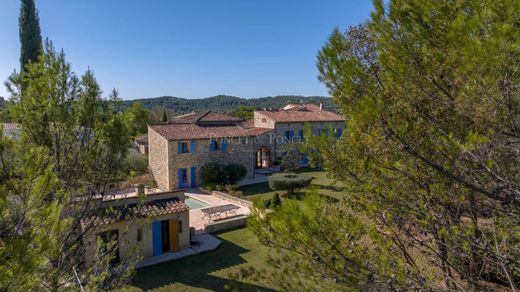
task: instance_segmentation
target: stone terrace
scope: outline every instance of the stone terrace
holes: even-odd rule
[[[231,202],[228,201],[209,194],[202,193],[195,190],[189,190],[192,192],[186,192],[185,195],[192,198],[199,200],[208,204],[212,207],[230,204]],[[202,219],[203,215],[202,209],[194,209],[190,210],[190,227],[195,227],[195,234],[199,234],[204,233],[204,225],[209,223],[207,218]],[[237,215],[250,215],[250,209],[246,207],[240,206],[237,204],[233,204],[241,207],[236,211]],[[227,218],[232,218],[231,216]]]

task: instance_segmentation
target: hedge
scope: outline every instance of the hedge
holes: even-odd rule
[[[271,175],[268,179],[269,185],[271,189],[276,190],[282,190],[286,191],[289,195],[293,194],[296,189],[304,188],[309,186],[313,178],[301,174],[289,173],[278,173]]]

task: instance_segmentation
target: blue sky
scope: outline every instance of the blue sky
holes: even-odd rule
[[[131,99],[169,95],[190,98],[199,98],[222,94],[234,95],[247,98],[287,94],[304,95],[327,95],[326,89],[317,79],[316,54],[335,27],[345,28],[368,19],[372,6],[371,0],[155,0],[151,1],[109,0],[36,0],[43,37],[52,40],[56,48],[63,48],[76,73],[83,73],[88,67],[93,70],[106,96],[113,87],[117,88],[124,99]],[[19,0],[1,0],[0,7],[0,78],[2,82],[19,66],[19,51],[18,26]],[[8,97],[3,85],[0,89],[0,96]]]

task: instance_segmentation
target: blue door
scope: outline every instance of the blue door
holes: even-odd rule
[[[191,187],[193,188],[197,186],[196,179],[196,169],[195,167],[191,167],[191,176],[190,174],[191,180]]]
[[[154,256],[163,254],[162,253],[162,229],[161,222],[159,221],[154,221],[152,224],[152,229],[153,249],[153,254]]]
[[[187,169],[185,168],[179,168],[178,171],[178,188],[181,189],[188,187],[189,187],[187,173]]]

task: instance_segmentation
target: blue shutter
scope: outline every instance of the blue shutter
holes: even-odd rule
[[[292,141],[294,137],[294,131],[289,131],[289,140]]]
[[[342,135],[342,130],[344,129],[340,128],[337,128],[336,135],[336,137],[341,137]]]
[[[221,149],[222,151],[226,151],[227,147],[227,143],[225,137],[222,141],[221,145]]]
[[[191,153],[195,153],[196,151],[196,141],[191,141],[190,144],[190,151]]]
[[[195,167],[191,167],[191,187],[193,188],[197,186],[196,179],[196,169]]]
[[[183,188],[182,178],[183,176],[183,169],[179,168],[178,171],[178,188],[181,189]]]
[[[289,140],[289,131],[285,131],[284,134],[285,139],[288,140]]]
[[[299,140],[301,141],[303,138],[303,130],[299,130],[298,135]]]
[[[152,226],[153,254],[154,256],[161,255],[162,253],[162,229],[161,222],[159,221],[154,221],[153,223],[152,221]]]
[[[178,154],[181,154],[182,152],[182,143],[180,142],[178,142]]]
[[[216,141],[212,140],[210,140],[210,150],[211,152],[215,151],[216,147],[215,148],[216,144],[215,145]]]

